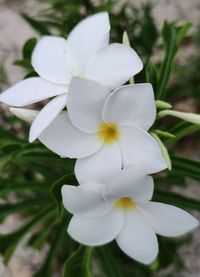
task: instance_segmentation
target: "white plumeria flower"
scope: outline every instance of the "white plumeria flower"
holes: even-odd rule
[[[153,91],[151,84],[139,84],[123,86],[117,89],[110,94],[109,90],[94,81],[74,77],[69,88],[68,95],[68,112],[64,112],[55,119],[44,131],[39,138],[42,143],[54,152],[63,157],[78,158],[75,168],[76,176],[80,183],[90,182],[99,176],[99,181],[125,166],[133,164],[142,169],[149,174],[164,170],[167,166],[159,146],[155,140],[146,132],[154,122],[156,115],[156,109]]]
[[[115,239],[118,245],[127,255],[136,260],[145,264],[151,263],[156,257],[158,253],[158,244],[156,234],[164,236],[173,237],[179,236],[197,227],[198,222],[195,218],[185,211],[174,206],[154,202],[150,202],[153,192],[153,180],[151,176],[146,176],[131,166],[126,168],[113,177],[108,180],[103,184],[94,182],[77,186],[64,185],[62,188],[62,195],[64,207],[73,215],[68,228],[69,235],[75,240],[82,244],[90,246],[97,246],[105,244]]]
[[[138,73],[143,67],[142,62],[135,51],[129,47],[123,44],[115,43],[109,44],[109,36],[110,26],[108,13],[102,12],[87,18],[79,23],[72,31],[66,40],[60,37],[48,36],[43,37],[37,44],[32,56],[32,66],[40,77],[29,78],[19,83],[2,93],[0,97],[0,101],[14,107],[21,107],[41,101],[45,99],[54,97],[42,110],[35,119],[30,130],[30,142],[34,141],[39,135],[62,110],[66,104],[66,95],[70,81],[73,76],[77,76],[94,80],[99,82],[111,90],[128,81],[130,77]]]

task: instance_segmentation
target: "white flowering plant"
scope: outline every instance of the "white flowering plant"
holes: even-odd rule
[[[15,249],[22,238],[29,234],[27,244],[39,250],[48,243],[49,248],[46,258],[34,276],[54,276],[55,261],[59,262],[63,277],[72,276],[82,277],[95,276],[153,276],[162,269],[173,263],[173,272],[181,269],[183,262],[177,254],[178,247],[187,241],[188,236],[179,238],[198,226],[198,220],[187,211],[200,210],[200,200],[185,195],[184,188],[187,177],[200,181],[199,162],[181,156],[179,144],[180,140],[200,130],[200,115],[176,110],[173,106],[173,97],[169,96],[170,78],[173,72],[173,64],[175,56],[189,29],[191,24],[180,25],[165,22],[161,33],[164,56],[158,63],[154,62],[153,53],[159,48],[156,43],[159,35],[148,4],[139,10],[130,7],[125,4],[117,14],[112,12],[114,3],[110,1],[103,6],[93,6],[88,0],[82,4],[77,2],[75,6],[56,1],[52,5],[53,9],[43,15],[43,21],[22,15],[42,36],[37,40],[33,38],[27,41],[23,49],[23,58],[14,63],[27,69],[27,74],[22,81],[2,91],[0,95],[1,103],[9,107],[10,115],[7,122],[2,121],[0,137],[0,195],[5,201],[0,206],[0,217],[3,222],[10,214],[19,213],[27,218],[27,223],[12,233],[0,235],[0,250],[6,264],[10,261]],[[13,122],[20,122],[21,134],[9,130],[6,125],[10,122],[14,126]],[[10,193],[15,193],[18,199],[17,203],[9,202]],[[165,116],[169,116],[177,120],[166,121]],[[178,187],[181,193],[175,192],[174,187]],[[83,13],[79,13],[79,4]],[[73,24],[72,30],[67,29]],[[134,21],[130,14],[135,16]]]

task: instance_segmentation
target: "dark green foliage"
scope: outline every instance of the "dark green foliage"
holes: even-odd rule
[[[81,246],[79,246],[78,250],[68,258],[64,266],[63,270],[62,277],[69,277],[73,276],[80,277],[84,276],[87,277],[92,277],[91,273],[90,272],[90,262],[92,249],[87,247]]]
[[[165,57],[163,62],[159,70],[158,79],[157,98],[165,101],[166,95],[167,86],[169,79],[173,61],[179,47],[188,30],[191,26],[191,23],[188,23],[182,26],[176,26],[174,23],[170,24],[166,22],[165,23],[162,31],[162,35],[165,48]]]
[[[0,197],[4,199],[4,204],[0,204],[0,221],[3,222],[9,214],[20,213],[28,221],[15,232],[0,236],[0,251],[4,259],[4,263],[8,263],[19,241],[26,235],[31,232],[31,236],[28,242],[29,246],[40,250],[47,242],[51,246],[40,270],[33,276],[38,277],[47,277],[54,276],[55,268],[62,268],[62,277],[130,277],[134,276],[141,277],[154,277],[163,269],[170,265],[172,269],[168,276],[177,276],[180,269],[184,268],[184,264],[178,254],[178,249],[182,244],[189,243],[189,238],[177,239],[159,238],[160,250],[157,260],[149,266],[141,265],[127,257],[117,248],[115,243],[93,249],[78,245],[67,235],[67,227],[71,216],[62,207],[61,188],[63,184],[78,185],[74,173],[74,160],[62,159],[49,151],[39,143],[29,144],[24,134],[24,140],[17,137],[14,130],[8,131],[4,126],[0,126]],[[141,56],[144,62],[145,69],[136,77],[136,81],[153,83],[156,98],[162,100],[173,103],[178,99],[182,99],[191,96],[199,103],[199,57],[194,57],[192,63],[196,66],[173,66],[177,52],[190,27],[190,23],[180,26],[175,23],[165,22],[160,36],[152,14],[152,6],[148,4],[142,5],[139,9],[124,3],[116,14],[112,10],[117,1],[113,0],[101,1],[101,5],[93,5],[91,0],[48,0],[52,7],[34,18],[22,13],[22,16],[40,35],[56,34],[65,37],[80,20],[93,13],[107,10],[110,14],[112,28],[111,35],[111,41],[121,42],[124,29],[128,32],[129,38],[132,46]],[[164,119],[155,121],[154,128],[172,133],[176,138],[160,137],[172,154],[172,171],[167,171],[163,174],[155,176],[155,191],[154,200],[179,206],[186,209],[200,211],[200,201],[184,195],[184,189],[187,185],[186,176],[200,182],[200,163],[189,159],[178,157],[177,151],[179,143],[184,138],[200,130],[199,126],[184,122],[180,123],[173,120],[169,121]],[[22,57],[15,64],[24,68],[26,72],[25,78],[37,76],[31,64],[31,56],[37,40],[31,37],[25,44],[22,50]],[[16,122],[22,124],[25,135],[28,131],[26,125],[14,117],[10,117],[5,120],[10,123]],[[155,63],[152,55],[160,51],[164,51],[164,59]],[[13,191],[20,200],[16,203],[9,203],[9,197]],[[174,186],[178,187],[183,190],[182,194],[172,192]],[[172,73],[176,75],[176,84],[172,83],[170,79]],[[0,68],[0,80],[5,77],[4,71]],[[199,46],[199,30],[195,40]],[[157,44],[161,35],[162,45]],[[93,268],[98,268],[97,273]]]
[[[62,247],[67,247],[67,245],[65,246],[66,231],[68,223],[67,217],[64,211],[63,214],[58,224],[56,224],[56,230],[54,230],[53,234],[53,238],[52,238],[50,247],[48,253],[44,262],[40,270],[35,274],[34,273],[34,277],[38,277],[49,276],[47,277],[53,276],[53,268],[52,268],[54,260],[58,253]]]

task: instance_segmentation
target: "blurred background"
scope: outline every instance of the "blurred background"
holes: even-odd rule
[[[123,28],[131,35],[131,46],[139,52],[144,59],[151,56],[153,60],[159,62],[163,55],[162,49],[159,51],[160,33],[164,20],[175,21],[179,23],[192,22],[192,26],[189,31],[186,39],[184,40],[176,58],[173,72],[171,77],[169,91],[169,98],[173,103],[174,108],[181,111],[190,112],[199,112],[200,104],[200,80],[199,76],[200,68],[200,0],[156,0],[147,1],[137,0],[130,0],[128,1],[110,1],[110,8],[114,14],[112,22],[113,30],[117,25],[121,37]],[[73,1],[52,0],[0,0],[0,89],[1,91],[13,84],[22,79],[27,72],[24,65],[20,66],[13,65],[13,61],[17,61],[21,60],[22,54],[22,48],[25,42],[32,37],[37,38],[42,34],[47,34],[50,28],[52,34],[61,34],[65,35],[65,23],[66,25],[66,33],[79,21],[77,10],[83,3],[83,9],[80,9],[80,18],[84,17],[84,15],[92,13],[91,6],[91,2],[94,8],[100,6],[102,1],[80,1],[75,4]],[[7,268],[3,264],[1,257],[0,260],[0,277],[31,277],[35,271],[41,265],[46,253],[48,249],[48,243],[40,250],[34,250],[24,244],[28,240],[27,236],[18,246]],[[198,228],[194,233],[193,239],[189,244],[185,244],[179,248],[180,257],[184,262],[184,269],[180,261],[178,273],[172,274],[173,262],[168,266],[154,275],[155,276],[200,277],[200,233]],[[189,157],[195,160],[199,160],[200,154],[199,133],[197,133],[180,142],[180,149],[178,149],[182,156]],[[7,233],[16,229],[23,224],[24,218],[19,215],[10,215],[0,226],[0,233]],[[0,105],[0,124],[5,126],[9,130],[13,130],[20,135],[22,127],[20,123],[16,122],[14,127],[8,119],[10,115],[6,106]],[[188,196],[196,199],[200,198],[200,183],[190,179],[186,179],[189,185],[183,192]],[[58,24],[63,24],[60,30],[57,25],[49,24],[37,24],[37,22],[47,22],[47,18],[51,18],[53,23],[57,19]],[[126,17],[126,12],[136,21],[132,25],[125,21]],[[200,221],[200,216],[198,212],[193,213]],[[172,190],[180,193],[180,188],[176,187]],[[130,10],[125,12],[124,5],[131,8]],[[120,39],[114,32],[112,37]],[[133,275],[138,277],[148,276],[149,275]],[[12,201],[15,201],[15,193],[12,197]],[[154,41],[158,47],[154,49]],[[137,31],[132,30],[135,25]],[[72,17],[74,12],[77,17]],[[67,10],[63,9],[64,5]]]

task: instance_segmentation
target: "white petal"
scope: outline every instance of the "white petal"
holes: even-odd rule
[[[0,96],[0,102],[2,102],[8,105],[12,106],[19,107],[35,103],[54,96],[64,93],[67,91],[67,86],[63,85],[54,84],[43,79],[39,77],[32,77],[34,78],[29,78],[22,81],[10,88],[3,92]]]
[[[136,210],[133,212],[128,212],[126,215],[126,221],[125,225],[120,233],[116,239],[117,243],[121,249],[123,251],[129,256],[139,262],[146,264],[150,264],[156,257],[158,253],[158,244],[156,236],[153,230],[147,221],[145,221],[141,214]]]
[[[105,201],[101,195],[101,191],[100,190],[105,186],[100,184],[94,183],[90,183],[90,184],[79,186],[78,187],[74,186],[64,185],[62,188],[62,194],[63,202],[64,206],[70,213],[75,214],[91,217],[101,216],[111,211],[112,207],[112,203],[106,202]],[[97,187],[98,191],[95,190],[94,187]]]
[[[131,77],[141,71],[142,67],[143,67],[142,62],[139,57],[134,50],[124,44],[114,43],[101,50],[95,55],[91,58],[87,66],[87,78],[91,79],[100,83],[110,89],[113,89],[123,84],[128,81]]]
[[[151,127],[155,120],[156,116],[156,107],[154,97],[153,89],[151,84],[140,84],[130,85],[124,86],[116,90],[110,95],[106,101],[105,106],[103,112],[103,117],[104,121],[111,122],[116,122],[121,125],[125,125],[138,127],[142,129],[147,130]]]
[[[102,245],[111,241],[118,235],[124,223],[124,214],[119,212],[111,212],[99,217],[92,217],[90,218],[76,215],[72,217],[68,228],[68,232],[72,238],[81,243],[85,245],[94,246]]]
[[[106,185],[104,192],[104,198],[107,199],[112,199],[124,197],[131,197],[135,200],[137,201],[144,200],[149,200],[152,198],[154,186],[153,179],[151,176],[147,176],[136,167],[134,166],[129,166],[127,167],[126,167],[117,174],[113,176],[106,182],[107,187]]]
[[[74,126],[75,126],[81,130],[90,133],[95,133],[98,131],[98,127],[102,122],[102,110],[106,99],[110,92],[105,88],[99,84],[93,81],[79,78],[74,76],[70,85],[68,93],[67,106],[70,118]]]
[[[140,203],[139,208],[140,210],[144,215],[152,226],[156,233],[160,235],[172,237],[182,235],[198,226],[198,221],[191,215],[185,211],[177,207],[165,204],[153,202],[146,202],[144,203]]]
[[[167,167],[166,163],[163,157],[159,146],[155,140],[146,132],[138,128],[128,127],[123,126],[121,129],[121,133],[119,141],[120,149],[121,149],[124,166],[129,165],[134,165],[141,169],[144,173],[150,174],[161,171]]]
[[[20,119],[21,119],[29,123],[32,123],[36,117],[38,115],[39,111],[30,109],[16,108],[11,108],[9,109],[11,113]]]
[[[66,101],[67,95],[66,94],[58,96],[49,102],[40,112],[35,119],[31,127],[29,135],[29,142],[33,142],[39,136],[43,130],[49,126],[49,125],[63,109],[64,108],[66,104]]]
[[[106,146],[108,145],[103,145],[101,149],[96,153],[86,158],[76,160],[75,171],[76,177],[80,184],[92,182],[98,182],[103,183],[109,178],[121,170],[121,156],[119,147],[117,144],[113,144],[113,145]]]
[[[41,38],[37,44],[33,52],[32,59],[32,65],[37,73],[43,78],[52,82],[58,83],[61,84],[68,84],[72,76],[72,75],[69,71],[67,66],[66,53],[66,41],[64,38],[58,37],[48,36],[44,36],[46,37]]]
[[[72,67],[74,75],[76,75],[76,70],[83,70],[89,58],[96,53],[99,49],[103,48],[108,45],[109,39],[109,35],[110,27],[108,13],[106,12],[101,12],[87,18],[79,23],[72,31],[69,35],[67,39],[67,59]]]
[[[69,119],[67,112],[58,116],[42,133],[39,138],[42,143],[48,148],[59,155],[63,157],[76,158],[80,158],[88,156],[96,152],[101,148],[102,144],[100,140],[96,139],[96,135],[90,135],[80,131],[72,125]]]

